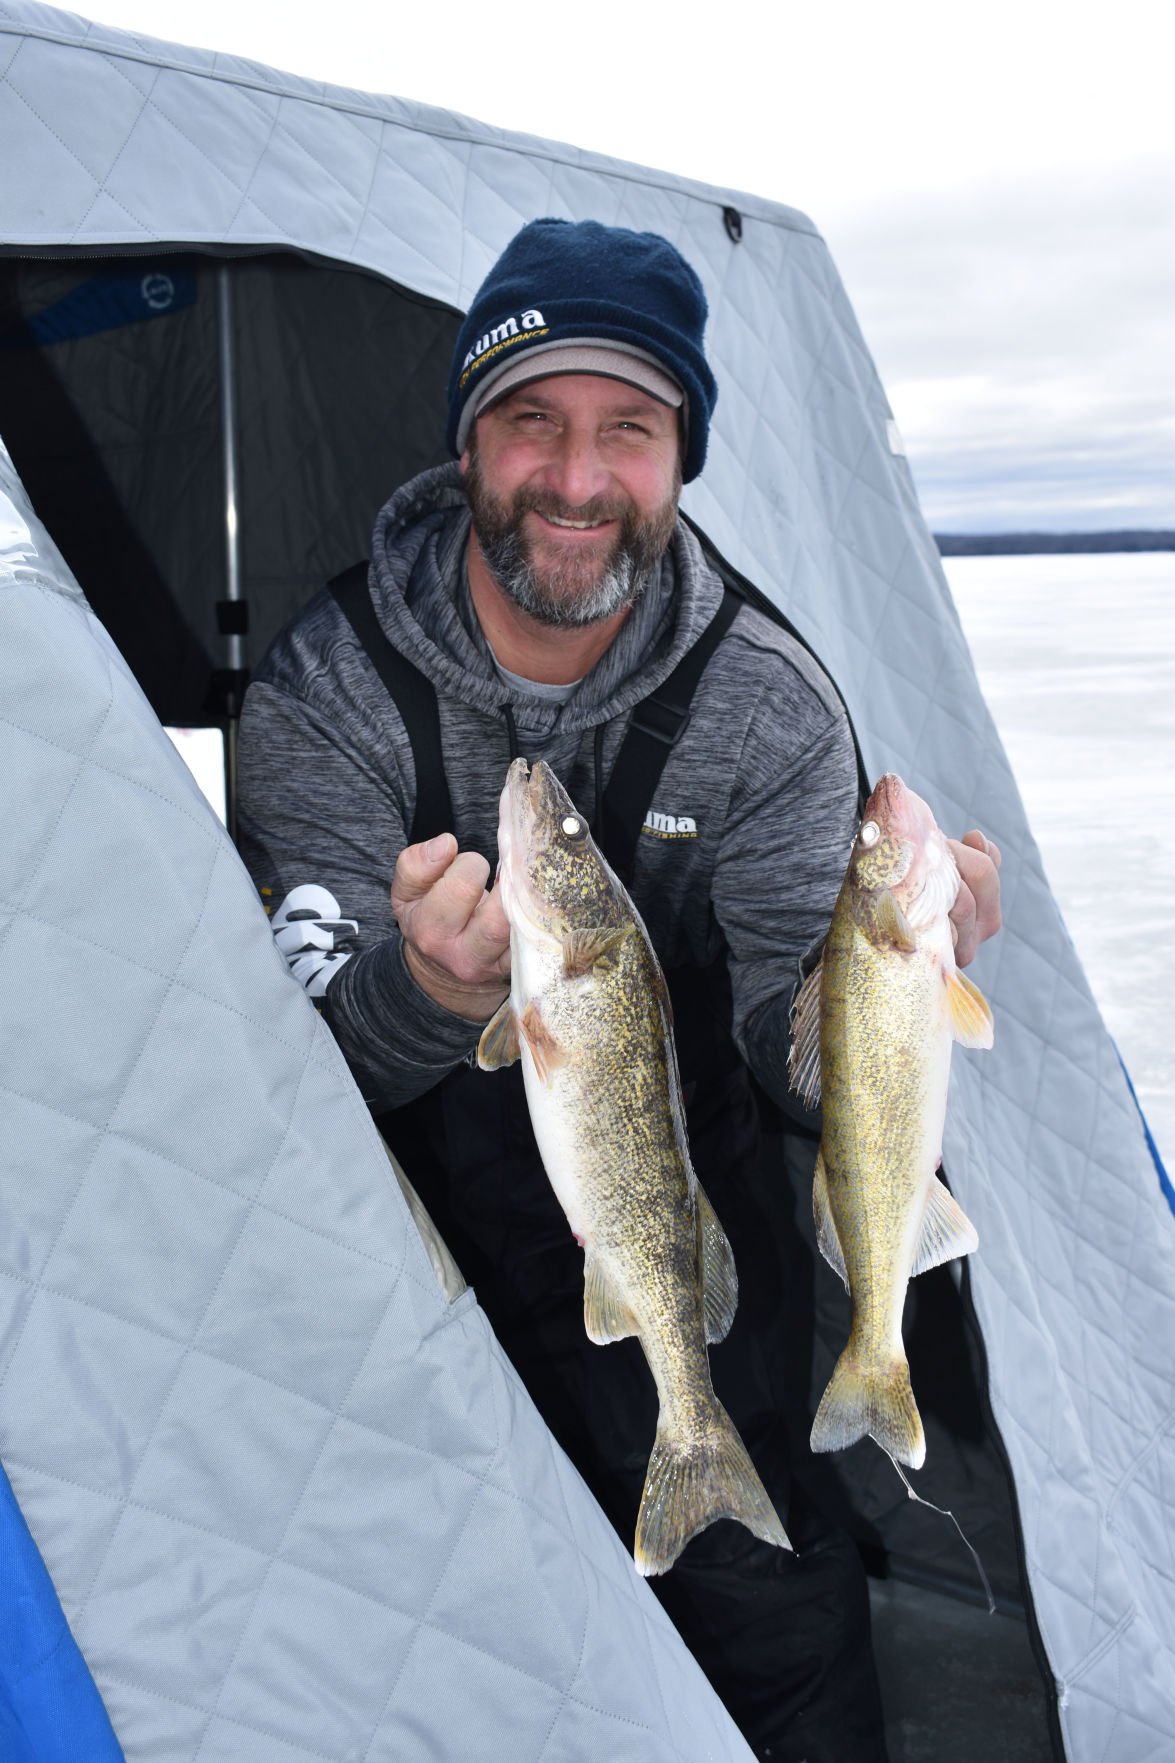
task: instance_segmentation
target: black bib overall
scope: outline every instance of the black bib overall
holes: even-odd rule
[[[825,1520],[795,1475],[792,1438],[807,1452],[811,1263],[797,1231],[776,1111],[751,1081],[730,1037],[730,982],[722,960],[709,967],[668,971],[692,1162],[733,1247],[740,1298],[731,1334],[710,1355],[713,1381],[788,1529],[796,1554],[762,1543],[735,1521],[719,1521],[692,1540],[671,1571],[649,1582],[757,1756],[789,1763],[885,1763],[882,1719],[870,1645],[867,1590],[856,1544]],[[415,1102],[380,1117],[378,1124],[423,1200],[546,1423],[629,1548],[657,1420],[656,1388],[635,1338],[598,1348],[586,1336],[583,1318],[583,1258],[541,1163],[529,1118],[519,1064],[490,1074],[464,1064]],[[597,840],[617,873],[627,880],[641,823],[705,662],[738,609],[729,588],[715,620],[669,680],[635,712],[606,789]],[[429,682],[388,644],[374,618],[364,568],[348,572],[331,586],[397,704],[413,745],[418,797],[410,843],[454,828],[443,768],[435,694]]]

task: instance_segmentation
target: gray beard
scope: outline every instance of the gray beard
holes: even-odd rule
[[[622,524],[612,555],[601,565],[571,554],[563,562],[538,570],[522,532],[523,516],[532,510],[566,519],[615,518],[617,510],[591,504],[580,510],[569,509],[553,497],[521,491],[509,507],[490,496],[484,488],[474,450],[466,472],[465,487],[482,556],[499,588],[513,604],[537,622],[552,628],[581,628],[603,621],[637,604],[652,578],[671,539],[676,520],[677,490],[668,503],[647,520],[641,520],[629,509],[622,512]]]
[[[640,569],[636,558],[622,545],[593,584],[583,585],[581,564],[572,559],[568,567],[547,569],[539,576],[520,533],[513,529],[497,538],[478,537],[483,557],[499,588],[518,608],[538,622],[550,627],[581,628],[607,619],[623,609],[634,607],[644,592],[652,572]]]

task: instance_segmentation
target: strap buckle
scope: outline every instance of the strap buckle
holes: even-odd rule
[[[630,729],[649,736],[670,749],[676,746],[688,727],[691,719],[691,712],[688,706],[660,699],[654,695],[640,702],[634,709],[630,721]]]

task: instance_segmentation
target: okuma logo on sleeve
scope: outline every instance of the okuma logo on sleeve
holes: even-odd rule
[[[696,818],[688,815],[678,815],[651,810],[646,815],[641,832],[663,839],[685,839],[698,837],[698,830]]]

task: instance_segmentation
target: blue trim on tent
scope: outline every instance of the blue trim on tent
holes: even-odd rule
[[[101,1698],[68,1626],[49,1575],[4,1472],[0,1466],[0,1759],[13,1763],[126,1763]]]
[[[1129,1089],[1136,1106],[1146,1139],[1158,1176],[1160,1186],[1173,1213],[1175,1213],[1175,1190],[1140,1103],[1127,1067],[1115,1042],[1115,1050]]]
[[[1137,1111],[1158,1177],[1160,1187],[1173,1214],[1175,1214],[1175,1191],[1141,1105],[1128,1069],[1116,1041],[1111,1035],[1111,1042]],[[1081,955],[1055,896],[1053,902],[1063,930],[1074,953],[1080,962]]]
[[[195,272],[179,264],[155,265],[144,262],[129,270],[102,271],[83,282],[37,314],[22,319],[0,334],[0,350],[26,350],[67,342],[169,315],[193,305],[197,295]]]

